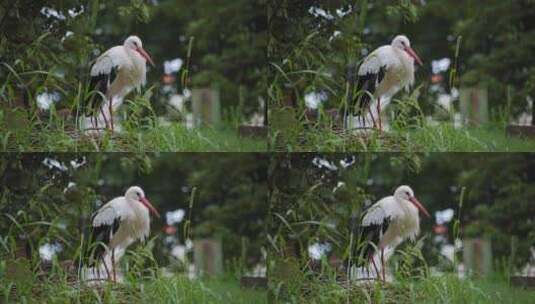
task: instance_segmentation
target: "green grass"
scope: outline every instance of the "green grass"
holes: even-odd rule
[[[366,284],[349,283],[337,280],[334,276],[318,276],[293,273],[291,280],[278,281],[270,281],[270,287],[271,297],[280,302],[289,303],[385,303],[399,304],[420,303],[442,303],[446,304],[465,303],[500,303],[504,304],[509,303],[514,304],[531,303],[535,297],[535,290],[529,290],[509,285],[504,276],[494,275],[484,279],[460,279],[455,275],[450,273],[439,276],[426,277],[398,278],[392,283],[385,283],[377,282]]]
[[[0,148],[4,151],[35,152],[44,151],[66,152],[93,151],[111,152],[120,151],[209,152],[259,152],[267,150],[266,138],[241,137],[238,133],[238,125],[245,119],[237,108],[224,109],[221,127],[208,127],[189,129],[179,122],[173,122],[169,125],[161,125],[158,121],[158,116],[153,107],[154,103],[162,102],[153,97],[157,85],[148,88],[141,94],[132,92],[115,114],[119,117],[127,117],[122,122],[123,131],[111,134],[110,132],[98,137],[85,135],[76,124],[83,118],[84,105],[88,97],[96,93],[85,88],[85,84],[77,81],[69,83],[47,71],[34,71],[19,73],[12,67],[4,63],[0,67],[8,70],[10,74],[0,85]],[[47,89],[44,85],[33,91],[28,89],[21,93],[13,79],[22,83],[21,77],[27,77],[35,82],[39,82],[44,74],[58,83],[53,87],[62,93],[63,102],[56,110],[55,105],[45,112],[37,108],[35,97],[39,91]],[[27,99],[28,106],[23,104],[22,99]]]
[[[466,128],[456,129],[450,124],[442,124],[435,127],[429,126],[411,131],[404,137],[407,143],[413,143],[416,147],[419,143],[422,149],[439,152],[456,151],[487,152],[527,152],[535,150],[535,139],[531,138],[525,138],[506,135],[504,128],[493,125],[482,126],[478,128]],[[402,134],[397,135],[403,138]]]
[[[22,151],[26,152],[45,151],[65,152],[72,151],[165,151],[173,152],[194,151],[212,152],[221,151],[249,152],[266,151],[267,144],[265,139],[239,136],[237,129],[226,127],[220,129],[210,128],[187,129],[182,124],[175,124],[168,126],[155,126],[145,127],[135,130],[129,130],[116,134],[107,133],[98,137],[84,135],[78,131],[43,124],[29,128],[12,128],[0,134],[0,142],[2,151]]]
[[[295,137],[287,136],[281,133],[271,134],[271,145],[275,150],[298,151],[326,151],[330,152],[341,151],[368,151],[383,152],[388,151],[411,152],[417,151],[436,152],[526,152],[535,150],[535,139],[507,136],[504,128],[494,125],[488,125],[480,127],[464,127],[456,129],[449,123],[442,123],[436,126],[425,125],[420,127],[413,127],[402,130],[394,130],[380,134],[377,130],[365,135],[351,134],[320,127],[304,129]]]
[[[454,112],[436,103],[435,98],[427,94],[428,85],[425,81],[407,93],[401,92],[394,96],[390,105],[382,111],[384,117],[396,117],[389,122],[393,130],[382,134],[375,132],[364,135],[342,130],[342,113],[352,105],[355,97],[371,93],[366,91],[357,91],[356,83],[349,82],[346,76],[349,64],[360,64],[359,58],[354,57],[365,45],[356,36],[348,35],[338,38],[346,41],[351,47],[346,50],[338,45],[333,54],[331,38],[323,37],[323,31],[306,32],[306,36],[292,38],[292,52],[283,56],[284,60],[270,63],[272,77],[268,87],[269,102],[270,146],[272,150],[296,152],[305,151],[335,152],[358,151],[383,152],[409,152],[414,151],[439,152],[522,152],[535,150],[535,139],[506,136],[505,125],[513,118],[511,109],[512,99],[508,97],[498,104],[490,106],[488,116],[492,123],[477,128],[464,126],[456,130],[451,123],[454,117]],[[449,72],[448,84],[451,89],[459,86],[458,64],[462,36],[458,36],[455,45],[454,63]],[[311,92],[324,92],[328,97],[316,111],[306,107],[305,95]],[[448,121],[432,126],[425,120],[429,114]],[[354,23],[345,24],[338,25],[351,33],[355,30]],[[454,101],[455,112],[459,111],[459,101]],[[365,24],[365,15],[359,21]]]
[[[191,280],[181,276],[167,278],[146,278],[142,280],[133,280],[125,283],[107,284],[97,287],[79,286],[75,283],[69,283],[64,280],[57,281],[53,280],[46,280],[38,282],[29,290],[24,292],[12,291],[9,283],[3,282],[0,292],[1,297],[0,302],[5,303],[108,303],[259,303],[267,303],[266,291],[259,289],[246,289],[239,286],[239,281],[231,277],[227,277],[215,279]]]

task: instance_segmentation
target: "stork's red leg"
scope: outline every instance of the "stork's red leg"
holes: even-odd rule
[[[377,277],[380,277],[380,273],[375,263],[373,256],[373,254],[371,254],[369,258],[369,260],[370,258],[374,267],[374,269],[376,273]]]
[[[95,264],[94,268],[95,266],[97,273],[97,279],[100,280],[101,274],[100,268],[98,264],[99,263],[95,263]]]
[[[113,116],[113,110],[112,105],[113,105],[112,101],[113,103],[113,99],[111,96],[109,99],[109,109],[110,117],[111,129],[112,133],[114,131]]]
[[[105,115],[104,109],[102,107],[100,110],[102,115],[104,119],[106,128],[109,128],[109,124],[107,119]]]
[[[373,125],[374,128],[378,127],[376,125],[376,124],[373,114],[372,109],[371,111],[371,106],[368,106],[369,113],[371,117]]]
[[[92,125],[94,129],[96,129],[98,125],[96,118],[94,114],[92,114],[90,120]]]
[[[111,257],[112,263],[113,279],[114,282],[116,282],[116,274],[115,263],[114,252],[114,248],[112,251],[112,259]]]
[[[382,129],[381,114],[380,97],[378,97],[377,100],[377,105],[378,119],[379,129],[382,133]]]
[[[110,273],[105,261],[103,256],[101,257],[105,270],[107,275],[107,279],[109,280],[111,276],[110,277]]]
[[[385,269],[385,249],[383,248],[381,248],[381,266],[382,266],[381,270],[383,273],[383,282],[386,282]]]

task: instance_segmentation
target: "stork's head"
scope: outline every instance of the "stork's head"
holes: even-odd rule
[[[393,40],[391,44],[393,48],[394,47],[400,49],[404,51],[420,65],[422,65],[423,64],[421,60],[417,54],[411,47],[409,39],[404,35],[397,35]]]
[[[147,61],[151,63],[152,66],[156,66],[155,65],[151,57],[143,48],[142,43],[140,38],[134,35],[128,37],[123,44],[125,48],[133,50],[137,52],[143,58]]]
[[[143,190],[138,186],[132,186],[126,191],[125,196],[128,200],[141,203],[142,204],[151,212],[157,216],[159,218],[160,216],[158,212],[152,205],[149,200],[145,197],[145,194]]]
[[[415,198],[413,190],[408,186],[406,185],[402,185],[397,188],[394,193],[394,197],[400,202],[405,203],[411,203],[419,210],[428,217],[430,217],[430,214],[428,212],[419,201]]]

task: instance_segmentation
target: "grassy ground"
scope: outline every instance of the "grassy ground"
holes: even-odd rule
[[[220,151],[250,152],[257,151],[266,151],[267,144],[265,139],[244,137],[239,136],[237,130],[229,127],[220,129],[204,128],[190,130],[179,124],[168,126],[159,126],[149,127],[113,134],[109,133],[99,137],[86,136],[77,131],[68,131],[60,127],[52,127],[45,125],[28,128],[23,127],[0,133],[0,142],[2,151],[53,151],[57,152],[76,151],[168,151],[172,152],[187,151],[201,151],[205,152]]]
[[[147,90],[143,96],[132,95],[132,100],[124,100],[128,106],[122,106],[114,113],[121,118],[122,131],[113,133],[109,132],[100,136],[90,136],[81,131],[77,123],[86,117],[81,113],[85,94],[80,85],[78,89],[68,93],[73,95],[65,98],[73,101],[70,107],[57,110],[53,108],[48,111],[32,110],[17,104],[5,103],[0,103],[0,151],[38,152],[43,151],[69,152],[100,151],[104,152],[125,151],[205,152],[258,152],[267,150],[266,138],[259,138],[243,137],[238,134],[237,126],[244,119],[236,113],[224,118],[221,127],[216,128],[208,127],[192,129],[188,129],[181,123],[175,121],[162,124],[153,110],[150,97],[153,89]],[[13,85],[8,82],[3,87],[0,83],[0,94],[13,90]]]
[[[344,133],[326,128],[317,127],[303,128],[301,131],[297,130],[294,134],[282,133],[271,134],[271,145],[275,150],[298,151],[375,151],[379,152],[388,151],[411,152],[409,151],[450,152],[523,152],[535,150],[535,139],[516,137],[511,137],[505,134],[505,129],[496,125],[489,125],[476,128],[464,128],[457,129],[447,122],[435,126],[425,125],[421,127],[414,127],[401,130],[394,130],[381,134],[376,131],[364,135]]]
[[[259,303],[267,303],[266,291],[259,289],[250,289],[240,288],[238,279],[232,278],[223,278],[192,281],[183,277],[175,277],[171,278],[150,278],[123,283],[111,284],[99,287],[78,286],[74,283],[68,283],[62,280],[41,281],[28,290],[13,292],[10,284],[2,284],[0,290],[0,303],[7,303]]]
[[[494,278],[474,280],[470,279],[460,279],[451,274],[438,277],[432,277],[421,279],[413,279],[397,280],[396,282],[383,284],[378,282],[370,285],[363,285],[340,283],[333,280],[302,280],[296,282],[303,282],[298,290],[294,289],[294,293],[286,293],[283,288],[276,289],[272,296],[279,301],[293,303],[390,303],[394,304],[425,303],[507,303],[532,303],[535,296],[535,291],[510,286],[504,279]]]

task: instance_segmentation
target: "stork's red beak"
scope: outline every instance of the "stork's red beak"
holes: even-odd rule
[[[418,200],[414,197],[410,197],[409,200],[412,204],[416,206],[420,211],[428,217],[430,217],[430,214],[428,212]]]
[[[154,214],[159,218],[160,218],[160,214],[159,213],[153,206],[146,198],[140,198],[141,203],[146,207]]]
[[[409,47],[405,47],[405,52],[415,60],[419,65],[423,65],[422,61],[413,49]]]
[[[155,65],[150,55],[142,48],[138,47],[137,49],[136,47],[136,51],[143,57],[153,66],[155,66]]]

